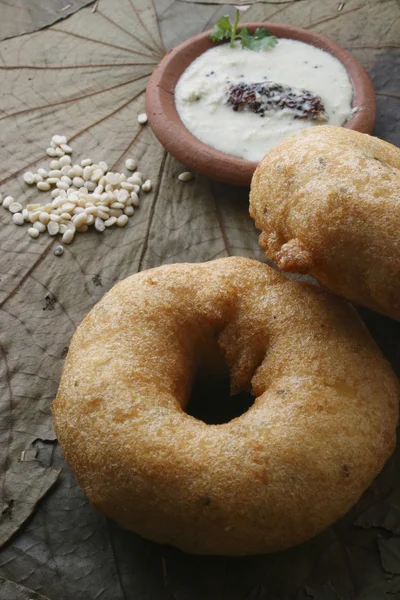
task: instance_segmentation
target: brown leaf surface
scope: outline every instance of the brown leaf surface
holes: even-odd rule
[[[47,163],[44,152],[53,133],[67,134],[79,160],[88,156],[122,169],[126,156],[140,158],[140,168],[155,184],[126,229],[79,235],[60,259],[53,256],[54,240],[44,237],[32,242],[24,229],[10,225],[10,213],[0,208],[0,334],[3,392],[0,397],[2,514],[0,520],[0,540],[9,540],[0,551],[0,574],[49,597],[64,600],[204,600],[265,600],[349,598],[394,598],[400,589],[396,556],[398,530],[383,515],[387,508],[395,519],[398,493],[399,452],[392,458],[376,482],[349,514],[333,527],[298,548],[271,556],[242,559],[190,557],[170,548],[159,547],[121,530],[92,511],[61,457],[51,426],[50,403],[56,390],[69,339],[86,312],[118,280],[136,271],[171,262],[186,261],[198,262],[232,254],[264,259],[248,209],[248,191],[217,184],[199,176],[185,185],[176,181],[182,167],[159,146],[148,127],[139,127],[135,116],[144,109],[144,92],[148,76],[163,52],[154,8],[150,0],[101,0],[94,14],[91,6],[48,29],[0,43],[0,75],[3,93],[0,99],[0,190],[25,201],[36,199],[36,192],[22,183],[22,172]],[[394,0],[371,2],[348,0],[339,12],[337,1],[304,0],[276,5],[256,4],[247,11],[246,20],[276,20],[295,24],[327,34],[352,51],[371,72],[378,95],[377,135],[400,143],[398,22],[399,6]],[[174,0],[157,0],[156,6],[164,43],[167,48],[208,27],[231,7],[190,4]],[[364,319],[399,373],[400,362],[400,325],[363,310]],[[61,469],[56,485],[33,512],[38,501],[52,485]]]
[[[218,5],[218,4],[232,6],[237,6],[244,10],[248,7],[255,4],[259,2],[270,5],[277,5],[288,4],[294,2],[301,2],[305,0],[236,0],[179,0],[181,1],[190,3],[194,3]]]
[[[53,133],[63,131],[71,141],[78,157],[106,158],[110,164],[122,165],[126,154],[131,152],[141,157],[146,167],[156,178],[161,166],[162,149],[156,144],[149,128],[142,128],[135,118],[144,105],[144,91],[148,77],[163,51],[152,7],[127,1],[97,7],[95,14],[88,8],[49,29],[2,43],[0,47],[2,87],[9,92],[2,96],[0,115],[1,138],[0,159],[0,179],[2,190],[25,202],[38,196],[37,190],[27,189],[22,180],[22,172],[46,163],[45,150]],[[0,308],[2,326],[0,346],[3,392],[0,405],[3,426],[0,439],[2,444],[2,513],[0,517],[0,542],[4,543],[30,514],[37,502],[57,479],[58,471],[50,467],[42,467],[38,456],[30,452],[36,439],[54,440],[50,417],[50,403],[55,394],[65,349],[77,324],[109,285],[130,272],[134,262],[140,263],[155,198],[148,197],[135,220],[135,227],[102,237],[90,234],[79,240],[68,252],[67,260],[57,260],[51,251],[55,241],[48,237],[32,243],[25,229],[15,227],[10,220],[10,213],[1,209]]]
[[[0,597],[3,600],[49,600],[49,599],[21,585],[17,584],[13,582],[0,577]]]
[[[67,17],[85,6],[94,2],[94,0],[51,0],[51,3],[47,0],[0,0],[0,41],[6,39],[19,35],[35,31]]]

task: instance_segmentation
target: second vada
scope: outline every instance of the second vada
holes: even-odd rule
[[[250,213],[261,233],[259,240],[267,255],[283,271],[312,275],[333,292],[361,305],[396,319],[400,319],[400,149],[380,139],[344,128],[331,126],[320,126],[303,130],[287,138],[266,154],[256,170],[252,181],[250,199]]]

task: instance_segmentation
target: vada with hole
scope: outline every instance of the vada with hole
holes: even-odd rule
[[[310,285],[292,281],[263,264],[246,258],[226,258],[202,264],[178,264],[163,266],[128,277],[112,288],[84,319],[72,339],[53,409],[54,426],[65,457],[93,506],[125,528],[160,543],[171,544],[189,553],[236,555],[264,553],[287,548],[314,536],[348,511],[380,471],[395,447],[399,389],[397,379],[354,310],[344,301]],[[185,413],[195,378],[208,374],[222,375],[228,370],[233,394],[249,389],[257,399],[248,411],[227,423],[211,426]]]

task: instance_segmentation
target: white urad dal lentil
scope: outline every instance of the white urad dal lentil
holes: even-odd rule
[[[92,224],[99,233],[112,226],[124,227],[139,205],[139,192],[142,185],[142,174],[137,172],[130,176],[121,173],[109,171],[107,163],[103,161],[93,165],[91,158],[83,159],[80,164],[71,165],[72,161],[69,155],[73,149],[68,145],[66,136],[54,135],[46,152],[51,157],[58,156],[49,162],[49,170],[40,167],[35,174],[28,170],[23,176],[24,182],[29,185],[36,184],[38,191],[51,191],[51,201],[45,204],[37,203],[28,204],[25,208],[11,196],[0,197],[0,205],[12,212],[12,222],[19,227],[26,222],[31,225],[28,229],[28,235],[34,239],[46,231],[51,237],[61,233],[63,244],[71,244],[76,233],[84,233]],[[133,171],[137,166],[137,161],[129,157],[126,161],[126,169]],[[145,183],[144,191],[150,192],[153,184],[149,178]],[[56,256],[62,256],[63,251],[55,252]],[[50,189],[55,185],[55,189]]]
[[[137,119],[138,123],[143,125],[147,123],[148,119],[147,115],[146,113],[142,113],[138,115]]]
[[[191,133],[203,142],[227,154],[258,162],[267,151],[287,136],[302,128],[316,126],[317,122],[304,119],[295,119],[286,111],[270,111],[263,117],[249,111],[234,112],[232,108],[224,103],[226,87],[230,84],[272,82],[308,90],[321,97],[329,120],[323,124],[342,126],[352,113],[353,88],[345,67],[333,56],[311,45],[299,41],[281,38],[275,47],[266,51],[257,52],[238,46],[231,48],[229,44],[223,44],[208,50],[191,63],[179,79],[175,91],[175,102],[180,118]]]
[[[178,180],[182,182],[186,182],[190,181],[193,177],[193,175],[192,173],[187,171],[188,172],[183,172],[178,175]]]
[[[14,198],[10,196],[6,196],[3,201],[2,204],[4,208],[9,209],[9,208],[14,201]]]

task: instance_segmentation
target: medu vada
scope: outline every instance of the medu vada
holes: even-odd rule
[[[333,292],[361,305],[396,319],[400,319],[400,149],[380,139],[345,128],[330,126],[320,126],[307,129],[287,138],[266,154],[256,170],[251,184],[250,213],[261,233],[260,242],[266,253],[282,271],[310,274]]]
[[[394,449],[399,390],[396,377],[352,307],[315,286],[292,281],[260,262],[236,257],[199,264],[178,264],[163,266],[128,277],[112,288],[85,318],[72,338],[53,411],[55,428],[64,456],[93,506],[125,528],[157,542],[174,545],[190,553],[237,555],[262,553],[286,548],[308,539],[346,513],[379,472]],[[225,424],[211,425],[185,413],[194,381],[203,374],[222,375],[229,371],[231,394],[250,389],[256,400],[247,412]]]

